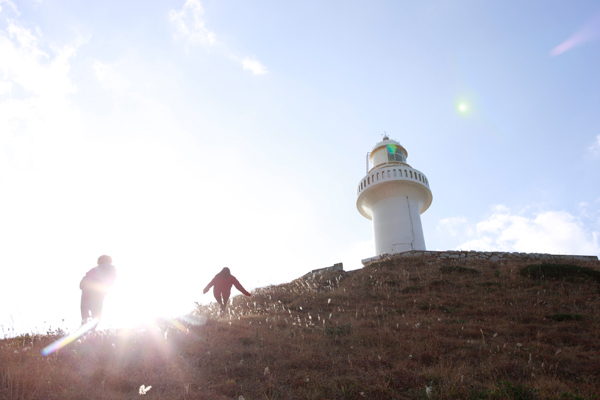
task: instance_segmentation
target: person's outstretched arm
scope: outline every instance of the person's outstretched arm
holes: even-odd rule
[[[251,294],[243,288],[243,287],[235,277],[234,279],[234,284],[237,289],[246,296],[249,297],[251,297]]]
[[[203,293],[204,294],[206,294],[214,284],[215,278],[213,278],[209,284],[204,288]]]

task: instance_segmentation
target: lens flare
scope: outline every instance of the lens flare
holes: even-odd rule
[[[94,318],[80,327],[74,332],[68,335],[63,337],[51,344],[47,346],[42,350],[42,355],[47,356],[51,354],[57,350],[67,345],[96,326],[99,322],[99,318]]]
[[[597,13],[589,20],[576,32],[570,37],[560,44],[551,50],[550,55],[554,57],[574,48],[582,45],[588,42],[591,42],[600,39],[600,13]]]
[[[469,104],[464,101],[459,101],[461,102],[458,102],[456,107],[458,112],[463,115],[468,113],[470,110]]]

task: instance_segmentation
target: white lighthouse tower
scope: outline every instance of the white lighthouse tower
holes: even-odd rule
[[[413,168],[406,162],[407,156],[407,150],[397,142],[389,139],[386,134],[381,142],[377,143],[371,152],[367,154],[367,175],[359,182],[357,194],[357,209],[365,217],[373,221],[373,226],[376,255],[426,249],[421,222],[420,215],[428,209],[432,202],[432,195],[427,178],[423,173]]]

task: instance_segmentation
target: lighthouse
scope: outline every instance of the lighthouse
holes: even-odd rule
[[[367,174],[360,181],[357,191],[357,209],[365,217],[372,220],[376,254],[378,256],[385,253],[396,253],[414,250],[426,250],[420,215],[428,209],[432,202],[432,195],[427,177],[420,171],[413,168],[407,163],[408,152],[399,142],[389,139],[387,135],[367,155]]]

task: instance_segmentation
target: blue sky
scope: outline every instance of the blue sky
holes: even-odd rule
[[[599,255],[600,251],[600,6],[595,1],[495,1],[361,2],[237,1],[85,2],[0,0],[0,239],[4,266],[0,290],[0,319],[3,330],[41,330],[62,324],[69,329],[79,323],[79,281],[100,254],[112,255],[120,277],[106,304],[105,326],[125,326],[155,315],[179,314],[191,310],[194,301],[210,302],[200,291],[216,272],[227,265],[247,289],[290,281],[313,269],[343,262],[347,270],[361,267],[360,259],[374,255],[371,224],[356,211],[356,186],[365,173],[365,156],[386,132],[408,150],[408,164],[428,175],[434,203],[422,216],[425,241],[430,250],[469,249]]]

